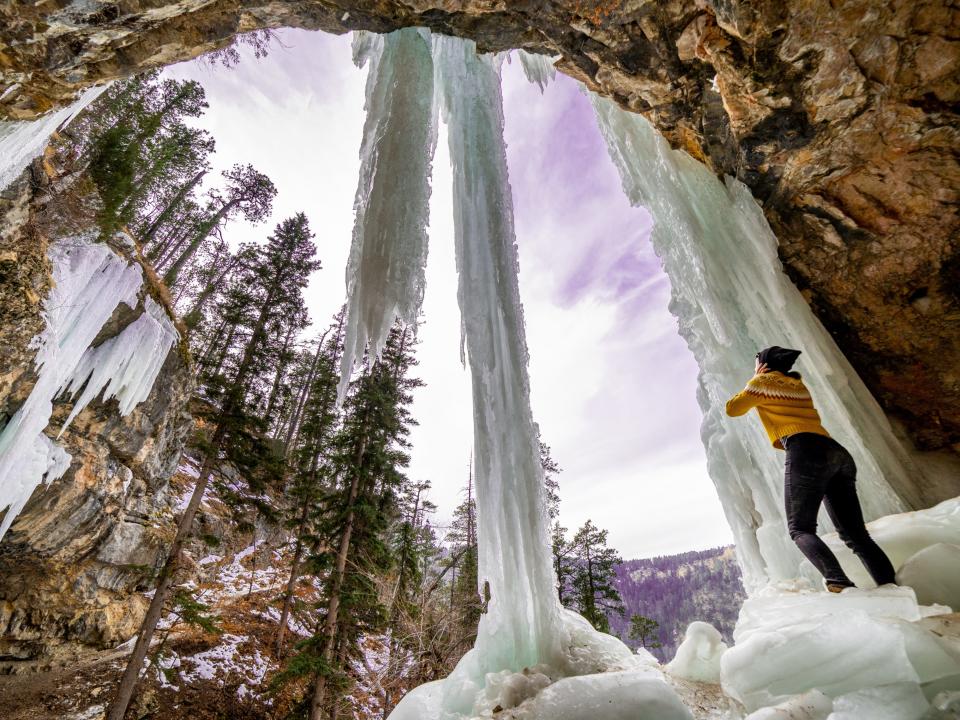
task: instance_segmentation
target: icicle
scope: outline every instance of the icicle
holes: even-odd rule
[[[517,50],[525,76],[530,83],[537,84],[542,93],[550,82],[556,78],[556,71],[554,64],[556,59],[545,55],[526,52],[522,50]]]
[[[599,123],[631,203],[648,208],[655,220],[652,241],[672,285],[671,311],[678,319],[679,329],[700,366],[698,399],[704,415],[701,433],[707,452],[709,469],[733,531],[748,590],[755,590],[769,581],[797,576],[802,557],[788,538],[782,502],[782,459],[775,454],[757,422],[725,417],[725,401],[741,389],[750,375],[755,352],[772,344],[802,348],[801,367],[830,432],[855,455],[859,471],[858,487],[868,519],[902,511],[904,506],[887,479],[907,477],[913,472],[882,411],[786,275],[777,256],[777,242],[759,207],[744,184],[728,178],[725,186],[707,168],[684,153],[673,150],[643,117],[623,111],[608,99],[592,96]]]
[[[424,294],[431,165],[436,142],[436,126],[433,105],[433,65],[428,36],[418,29],[402,29],[384,37],[363,33],[354,37],[354,60],[360,65],[370,62],[366,93],[366,119],[360,155],[361,169],[355,204],[356,220],[346,274],[347,298],[347,322],[339,394],[343,398],[355,360],[362,356],[369,343],[370,352],[378,356],[397,317],[412,326],[416,323]]]
[[[144,301],[145,311],[118,335],[85,352],[70,377],[63,382],[62,391],[68,395],[83,391],[61,429],[58,438],[67,429],[75,417],[103,390],[103,401],[113,398],[118,400],[120,416],[126,416],[148,396],[172,345],[179,339],[179,335],[165,311],[150,297],[146,296]]]
[[[142,282],[141,268],[124,260],[104,244],[93,242],[90,235],[57,241],[48,251],[53,268],[54,285],[44,303],[45,330],[33,340],[38,350],[34,363],[39,377],[29,396],[0,432],[0,511],[6,509],[0,529],[1,539],[40,482],[49,482],[61,476],[69,467],[70,455],[43,433],[51,418],[53,399],[64,389],[71,391],[87,384],[63,429],[106,386],[106,397],[117,397],[123,416],[147,396],[177,333],[164,311],[147,296],[144,313],[120,334],[95,348],[87,349],[121,302],[134,309]]]
[[[96,99],[110,84],[105,84],[85,90],[74,103],[62,109],[50,112],[36,120],[28,121],[0,121],[0,190],[5,189],[24,169],[32,160],[40,155],[47,146],[51,134],[63,125],[67,124],[88,105]]]

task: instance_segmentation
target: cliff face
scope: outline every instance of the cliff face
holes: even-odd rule
[[[90,403],[58,441],[72,456],[70,468],[61,478],[37,489],[0,544],[0,672],[16,667],[16,661],[49,656],[65,641],[104,646],[115,646],[135,633],[147,604],[137,589],[146,590],[155,567],[162,561],[175,524],[174,501],[169,497],[168,484],[192,422],[186,408],[193,382],[188,362],[176,345],[169,353],[148,398],[125,417],[119,416],[116,401]],[[94,225],[78,186],[83,178],[53,179],[49,157],[26,171],[0,198],[0,346],[11,349],[0,354],[0,417],[6,422],[30,393],[36,381],[30,340],[42,329],[41,307],[51,284],[47,247],[75,228]],[[139,304],[133,311],[122,304],[95,340],[96,345],[118,334],[144,311],[142,292]],[[64,400],[56,402],[47,435],[55,437],[72,406]]]
[[[486,50],[523,49],[560,55],[559,69],[653,121],[675,147],[681,147],[719,173],[735,175],[752,189],[780,240],[784,266],[875,395],[893,417],[902,421],[921,449],[960,448],[960,254],[957,247],[960,130],[957,124],[960,74],[960,10],[936,0],[898,0],[894,2],[805,0],[620,0],[539,2],[483,0],[334,0],[274,3],[257,0],[203,0],[70,3],[59,1],[34,5],[8,5],[0,10],[1,116],[27,119],[69,99],[76,90],[96,82],[199,55],[253,29],[293,26],[339,33],[355,29],[386,31],[412,24],[470,37]]]

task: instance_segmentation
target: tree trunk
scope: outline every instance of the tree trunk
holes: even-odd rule
[[[199,318],[200,313],[205,304],[221,285],[222,282],[233,269],[237,262],[237,257],[233,256],[224,269],[216,278],[211,280],[201,292],[198,296],[193,306],[183,317],[187,320]]]
[[[359,494],[361,479],[361,464],[366,446],[365,436],[358,451],[357,468],[353,475],[348,500],[348,509],[337,554],[336,564],[332,574],[332,583],[322,632],[325,636],[321,656],[323,664],[328,666],[333,657],[336,642],[340,597],[355,519],[355,505]],[[309,720],[321,720],[326,696],[327,676],[321,672],[316,678],[310,712]]]
[[[116,695],[107,712],[107,720],[123,720],[149,648],[177,569],[179,565],[179,557],[185,542],[189,536],[193,522],[206,488],[223,439],[222,426],[218,426],[211,449],[206,456],[190,500],[178,524],[177,532],[158,580],[155,592],[141,626],[136,643],[121,680]]]
[[[169,220],[174,212],[206,174],[207,170],[205,169],[195,174],[188,182],[183,185],[157,217],[150,225],[143,234],[141,238],[141,244],[146,245],[152,242],[156,233],[162,225]]]
[[[182,253],[177,258],[163,276],[163,280],[168,287],[173,285],[183,267],[192,257],[203,241],[208,237],[210,233],[229,213],[232,209],[238,205],[242,198],[237,197],[224,204],[207,222],[203,224]]]
[[[268,399],[264,417],[269,423],[275,407],[280,385],[284,375],[289,359],[287,353],[289,346],[296,328],[292,323],[284,340],[284,341],[278,362],[275,376]]]
[[[298,526],[295,550],[291,565],[290,574],[286,585],[283,604],[275,646],[277,655],[282,657],[283,643],[292,607],[293,598],[299,574],[299,567],[303,552],[303,536],[309,513],[310,502],[308,496],[304,500]]]
[[[302,387],[287,426],[287,430],[282,447],[284,458],[288,455],[290,447],[298,431],[300,420],[307,403],[311,396],[313,383],[316,375],[316,371],[322,351],[327,332],[325,331],[318,342],[317,349],[313,357],[306,381]]]
[[[192,529],[193,522],[209,480],[215,462],[227,436],[226,419],[233,417],[246,392],[245,386],[251,370],[254,353],[263,333],[277,288],[278,279],[270,288],[258,319],[247,345],[229,394],[223,406],[212,437],[210,449],[205,457],[196,486],[187,507],[179,521],[177,532],[158,580],[157,587],[141,627],[133,652],[125,670],[115,697],[108,710],[107,720],[123,720],[158,623],[178,565],[180,553]]]

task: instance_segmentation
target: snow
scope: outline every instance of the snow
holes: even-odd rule
[[[343,399],[354,363],[361,358],[369,343],[371,353],[378,356],[397,317],[415,327],[424,296],[431,167],[436,141],[436,123],[433,96],[434,72],[428,31],[409,28],[382,37],[360,32],[354,41],[354,55],[357,65],[370,64],[366,89],[366,117],[360,153],[361,166],[355,204],[356,217],[346,272],[347,316],[339,395]]]
[[[727,646],[723,641],[720,632],[709,623],[697,621],[690,624],[686,630],[684,640],[677,649],[674,659],[664,667],[665,671],[674,676],[701,682],[716,683],[720,682],[720,663],[723,653],[727,650]]]
[[[248,594],[251,590],[255,593],[279,588],[286,580],[284,564],[279,553],[273,550],[271,560],[262,567],[255,569],[245,567],[243,561],[252,555],[257,549],[252,544],[227,559],[222,556],[212,555],[206,556],[197,562],[201,567],[209,568],[211,573],[210,579],[218,588],[218,598],[227,599]]]
[[[96,99],[109,85],[105,84],[87,89],[70,105],[59,110],[52,111],[32,121],[0,121],[0,190],[5,189],[27,166],[31,161],[42,153],[48,144],[51,134],[68,123],[88,105]]]
[[[755,592],[769,582],[797,577],[803,558],[787,534],[783,505],[783,453],[774,452],[756,419],[725,417],[725,401],[741,389],[752,372],[754,353],[772,344],[799,348],[804,352],[798,364],[832,435],[852,452],[859,468],[858,487],[867,520],[919,506],[911,485],[917,473],[884,414],[783,270],[777,254],[777,241],[749,190],[737,180],[719,181],[707,167],[669,145],[641,115],[624,111],[611,101],[594,95],[593,102],[601,129],[630,201],[647,209],[655,219],[652,242],[672,286],[671,311],[700,368],[698,400],[704,415],[701,434],[707,453],[709,471],[734,534],[747,592]]]
[[[271,668],[271,661],[261,654],[258,647],[253,643],[251,653],[245,653],[240,650],[241,645],[251,643],[250,638],[244,635],[225,634],[218,638],[218,643],[209,649],[191,656],[176,659],[174,666],[179,667],[179,676],[181,681],[188,685],[199,680],[211,680],[228,676],[240,677],[242,681],[236,692],[240,698],[256,694],[251,688],[260,687],[267,673]]]
[[[79,364],[87,357],[85,351],[120,303],[134,307],[142,280],[140,267],[120,258],[106,245],[94,242],[91,235],[66,238],[50,245],[48,255],[51,262],[54,285],[43,304],[44,329],[33,341],[32,346],[39,348],[34,362],[39,377],[31,393],[0,433],[0,509],[8,508],[0,528],[1,539],[38,484],[59,478],[69,468],[69,455],[43,434],[51,417],[53,400],[72,379]],[[139,398],[144,387],[141,381],[136,394],[123,394],[126,401]],[[108,382],[116,380],[111,376],[103,379]],[[126,404],[122,407],[128,412],[131,406]]]

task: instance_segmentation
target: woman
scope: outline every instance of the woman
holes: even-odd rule
[[[854,585],[845,574],[833,552],[816,534],[817,514],[822,501],[843,542],[860,558],[878,586],[895,582],[895,572],[888,558],[867,532],[855,488],[856,466],[849,452],[826,432],[799,373],[790,371],[801,351],[772,346],[759,352],[756,357],[755,375],[741,392],[727,402],[726,411],[730,417],[741,416],[755,408],[774,448],[786,449],[785,504],[789,534],[801,551],[824,577],[829,592],[839,592]]]

